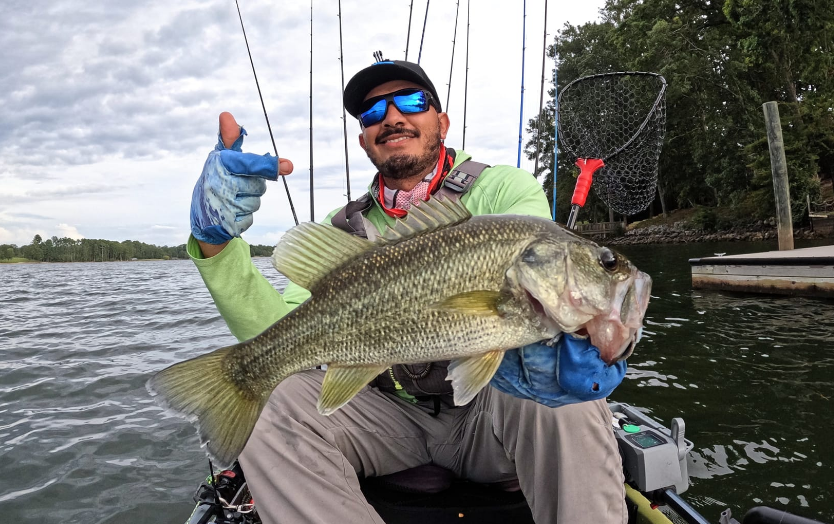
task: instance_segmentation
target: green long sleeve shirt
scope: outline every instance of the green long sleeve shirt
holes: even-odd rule
[[[187,242],[187,251],[197,267],[220,313],[234,336],[241,341],[253,338],[309,298],[310,294],[307,290],[291,282],[282,293],[278,292],[253,264],[250,257],[249,245],[242,238],[235,238],[218,254],[210,258],[204,258],[196,240],[192,235]],[[473,215],[496,214],[514,214],[550,218],[549,205],[541,186],[529,172],[509,166],[499,165],[485,169],[466,194],[460,200]],[[380,232],[395,220],[384,212],[377,201],[365,216]],[[456,151],[455,166],[470,158],[464,151]],[[333,210],[326,219],[326,224],[338,210]]]

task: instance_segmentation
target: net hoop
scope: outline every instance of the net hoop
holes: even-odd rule
[[[596,193],[609,207],[625,215],[634,214],[647,208],[655,196],[660,152],[665,134],[665,98],[667,83],[664,77],[654,72],[623,71],[584,76],[569,83],[560,93],[557,102],[559,110],[558,127],[559,146],[574,160],[599,159],[605,164],[594,177],[593,186]]]

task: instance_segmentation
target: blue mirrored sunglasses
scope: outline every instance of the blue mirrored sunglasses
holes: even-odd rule
[[[425,91],[417,89],[405,89],[377,97],[372,98],[364,102],[363,106],[365,109],[359,114],[359,119],[363,127],[368,127],[376,124],[382,121],[385,117],[390,103],[394,104],[400,113],[405,114],[413,114],[427,111],[430,106],[434,106],[432,95]]]

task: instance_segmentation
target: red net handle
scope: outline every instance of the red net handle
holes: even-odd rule
[[[593,180],[593,175],[597,170],[605,165],[601,159],[589,158],[591,159],[581,158],[576,160],[576,164],[580,169],[580,173],[577,180],[571,203],[580,207],[584,206]]]

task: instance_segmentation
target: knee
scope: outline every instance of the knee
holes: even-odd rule
[[[604,428],[609,429],[611,425],[612,416],[605,399],[601,399],[562,406],[557,408],[549,408],[541,406],[545,410],[551,412],[552,417],[563,422],[573,425],[587,425],[600,426]]]
[[[611,432],[611,415],[605,400],[589,401],[552,408],[529,400],[516,399],[515,411],[525,420],[519,421],[521,426],[534,430],[557,431],[568,431],[576,433],[589,433],[600,434],[604,432]]]
[[[271,394],[259,417],[241,457],[256,462],[260,457],[274,454],[281,454],[298,447],[302,435],[311,433],[316,426],[311,419],[316,413],[316,402],[318,389],[315,375],[308,376],[303,372],[291,376],[280,383]]]

